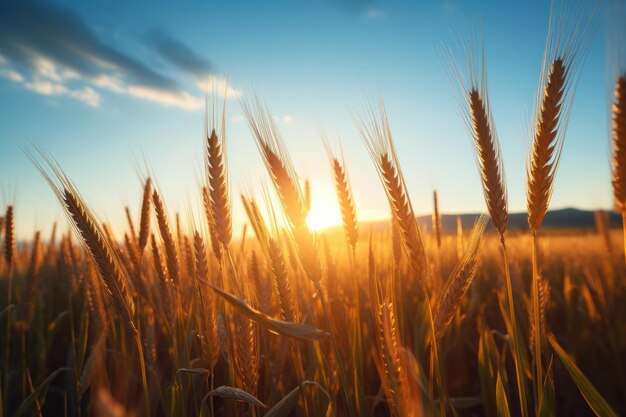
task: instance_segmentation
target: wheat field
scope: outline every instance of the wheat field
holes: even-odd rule
[[[236,194],[231,184],[227,146],[225,108],[213,103],[207,118],[204,141],[196,145],[204,154],[205,175],[192,199],[202,208],[200,217],[171,212],[155,178],[145,177],[137,187],[138,213],[125,207],[126,229],[114,230],[91,211],[88,202],[48,151],[35,146],[24,148],[27,156],[55,194],[70,227],[53,226],[50,237],[37,231],[29,242],[15,241],[15,218],[21,214],[9,204],[0,220],[2,259],[0,263],[0,416],[350,416],[616,416],[626,414],[626,231],[610,227],[606,212],[597,211],[594,230],[543,230],[542,225],[550,204],[578,76],[591,34],[592,19],[583,15],[580,20],[551,22],[532,124],[526,183],[527,230],[510,230],[506,177],[480,47],[461,54],[445,49],[451,77],[457,86],[463,116],[483,190],[486,212],[471,224],[458,217],[456,228],[444,228],[436,191],[433,195],[432,223],[426,228],[416,217],[398,155],[383,100],[370,104],[353,120],[389,203],[390,220],[374,224],[361,222],[349,179],[360,175],[347,166],[337,145],[323,139],[343,224],[331,230],[313,230],[306,220],[311,206],[311,184],[298,173],[271,112],[261,98],[243,98],[240,103],[267,173],[267,188]],[[626,218],[626,84],[626,73],[616,75],[612,100],[612,184],[617,211]],[[244,208],[247,221],[242,233],[233,229],[233,206]]]

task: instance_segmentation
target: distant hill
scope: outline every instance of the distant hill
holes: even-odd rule
[[[548,211],[541,226],[544,229],[591,229],[595,228],[594,211],[588,211],[571,208],[565,208],[563,209]],[[528,230],[527,215],[526,211],[521,213],[510,213],[508,224],[510,230],[519,230],[523,231]],[[452,232],[456,230],[457,215],[442,215],[442,229],[446,232]],[[463,227],[472,227],[479,214],[460,214]],[[621,216],[614,212],[607,212],[610,227],[621,227]],[[418,219],[419,225],[427,230],[431,230],[432,226],[431,216],[420,216]]]
[[[557,210],[548,211],[542,225],[542,229],[595,229],[594,211],[589,211],[572,208],[566,208]],[[525,231],[528,230],[527,215],[524,211],[523,213],[513,213],[509,214],[509,230]],[[452,233],[456,232],[457,224],[457,215],[453,214],[444,214],[442,217],[442,228],[445,233]],[[376,221],[374,222],[362,222],[361,228],[365,230],[371,227],[374,231],[388,228],[388,223],[385,221]],[[479,215],[480,214],[461,214],[460,217],[464,229],[471,228]],[[432,231],[432,220],[430,215],[418,216],[418,223],[423,230],[428,231]],[[614,212],[604,212],[608,214],[609,223],[610,227],[622,227],[621,216]],[[330,231],[336,228],[330,228]]]

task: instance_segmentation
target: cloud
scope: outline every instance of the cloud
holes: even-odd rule
[[[205,77],[213,72],[212,66],[208,61],[197,54],[181,42],[159,29],[155,29],[148,34],[147,41],[160,56],[171,64],[186,72],[187,72],[199,79]]]
[[[100,96],[92,87],[85,87],[78,89],[71,89],[62,84],[49,81],[49,80],[36,79],[32,81],[23,83],[26,89],[46,96],[66,96],[82,102],[91,107],[99,107],[100,103]]]
[[[235,88],[230,84],[226,78],[220,76],[212,75],[207,75],[204,79],[200,79],[197,83],[197,87],[201,90],[208,94],[215,93],[220,96],[225,96],[228,98],[239,98],[242,94],[240,90]]]
[[[108,44],[77,14],[71,10],[47,2],[27,0],[23,1],[0,1],[0,77],[10,80],[35,93],[50,96],[67,96],[93,107],[99,106],[101,101],[98,90],[104,90],[187,110],[202,108],[203,102],[201,91],[190,92],[175,78],[158,72],[127,53]],[[214,73],[208,60],[204,59],[183,44],[161,31],[154,31],[150,38],[150,44],[159,56],[194,78],[195,82]]]
[[[20,83],[24,81],[24,79],[22,75],[16,71],[8,69],[0,69],[0,77],[5,78],[17,83]]]

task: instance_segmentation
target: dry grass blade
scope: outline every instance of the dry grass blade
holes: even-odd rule
[[[259,407],[266,408],[268,407],[252,395],[247,392],[237,388],[228,386],[220,386],[213,390],[208,393],[207,396],[216,396],[227,399],[231,399],[256,405]]]
[[[250,306],[244,301],[206,282],[207,285],[241,313],[253,320],[257,323],[271,332],[296,339],[311,341],[322,339],[327,335],[324,331],[309,325],[277,320],[271,318]]]
[[[483,232],[486,226],[487,220],[487,216],[481,216],[475,225],[471,240],[464,256],[450,276],[441,292],[434,317],[436,335],[438,339],[442,338],[445,334],[456,313],[460,307],[464,296],[472,282],[477,270],[478,264],[478,251]]]

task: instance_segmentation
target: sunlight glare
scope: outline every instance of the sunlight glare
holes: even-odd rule
[[[337,207],[327,206],[317,206],[313,205],[307,216],[306,221],[309,228],[314,231],[329,227],[336,226],[341,224],[341,217]]]

